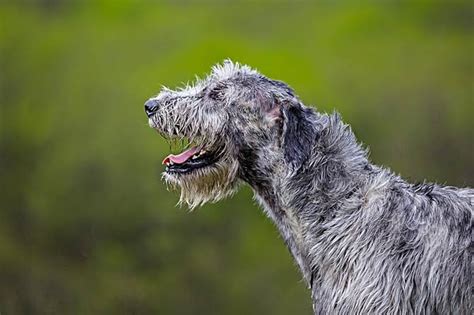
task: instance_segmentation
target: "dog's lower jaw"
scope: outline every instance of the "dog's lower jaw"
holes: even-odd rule
[[[166,172],[163,173],[163,180],[173,188],[180,191],[180,199],[178,204],[182,205],[186,205],[192,210],[197,207],[208,202],[213,203],[230,196],[236,192],[240,183],[236,177],[237,169],[237,162],[224,158],[211,165],[203,168],[197,169],[185,174],[178,174]]]

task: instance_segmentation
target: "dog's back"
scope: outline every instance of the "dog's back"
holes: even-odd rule
[[[316,259],[313,296],[315,313],[328,314],[472,314],[472,233],[474,213],[474,190],[426,184],[411,185],[392,175],[391,180],[379,185],[374,183],[368,187],[362,207],[326,224],[316,246],[318,252],[313,254]]]

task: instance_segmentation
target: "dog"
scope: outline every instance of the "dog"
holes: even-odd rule
[[[190,146],[180,154],[167,156],[163,161],[166,166],[164,181],[181,191],[180,202],[194,208],[207,202],[215,202],[233,194],[243,182],[250,186],[264,211],[275,224],[296,262],[311,292],[315,314],[473,314],[472,266],[474,189],[447,187],[429,183],[411,184],[384,168],[370,163],[367,151],[357,141],[350,127],[343,123],[339,115],[320,113],[304,105],[289,86],[282,82],[270,79],[250,67],[229,61],[214,66],[207,78],[177,90],[165,89],[144,103],[149,125],[167,139],[185,139]]]

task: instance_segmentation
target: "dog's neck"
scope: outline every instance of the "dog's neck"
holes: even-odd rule
[[[372,166],[368,162],[366,151],[358,144],[350,128],[341,121],[338,115],[321,115],[314,113],[310,119],[314,142],[307,144],[311,158],[296,166],[288,164],[283,155],[274,157],[272,172],[264,177],[249,178],[248,182],[255,192],[256,198],[263,207],[265,212],[274,222],[301,270],[309,286],[311,286],[312,272],[310,265],[312,260],[310,249],[315,238],[313,234],[315,224],[321,224],[333,218],[338,209],[360,185],[361,178],[367,178],[362,174],[368,174]]]

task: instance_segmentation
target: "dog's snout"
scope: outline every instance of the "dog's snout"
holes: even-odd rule
[[[158,107],[158,103],[156,100],[152,99],[151,99],[144,103],[145,112],[148,117],[150,117],[157,111]]]

